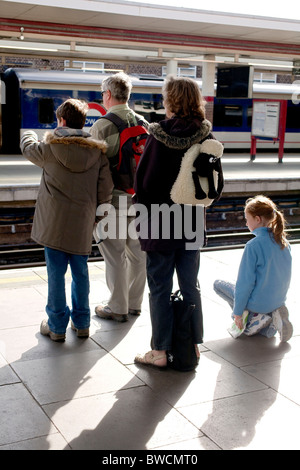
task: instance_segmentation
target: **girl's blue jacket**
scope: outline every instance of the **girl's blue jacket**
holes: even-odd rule
[[[246,244],[240,265],[235,291],[235,299],[233,313],[235,315],[242,315],[244,310],[256,313],[270,313],[281,306],[285,304],[287,294],[291,278],[292,264],[291,249],[289,245],[283,249],[275,242],[272,234],[267,227],[259,227],[252,232],[256,236]]]

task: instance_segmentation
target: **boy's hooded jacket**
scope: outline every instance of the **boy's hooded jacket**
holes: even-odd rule
[[[111,199],[113,186],[108,161],[105,155],[107,144],[103,141],[93,140],[90,135],[82,130],[63,127],[51,132],[47,132],[42,142],[38,142],[37,135],[32,131],[25,132],[21,140],[21,151],[26,158],[43,169],[36,206],[32,231],[32,238],[38,243],[45,246],[72,254],[85,255],[90,254],[92,242],[92,233],[96,217],[96,211],[98,204],[109,203]]]

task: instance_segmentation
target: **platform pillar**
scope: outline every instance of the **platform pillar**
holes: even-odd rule
[[[206,101],[206,117],[213,125],[213,119],[214,97],[214,90],[216,69],[215,56],[213,55],[205,55],[205,61],[202,66],[202,94]]]
[[[166,68],[166,72],[167,76],[169,75],[173,75],[177,76],[178,74],[178,70],[177,72],[178,66],[178,62],[176,60],[172,59],[167,62]]]
[[[213,97],[214,95],[214,89],[215,79],[216,67],[215,56],[213,55],[205,55],[205,61],[203,62],[202,69],[202,93],[204,97]]]

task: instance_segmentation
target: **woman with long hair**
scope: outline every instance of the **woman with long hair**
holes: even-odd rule
[[[170,193],[179,173],[184,154],[194,144],[202,143],[208,139],[214,139],[211,133],[211,124],[205,117],[205,103],[197,82],[189,78],[175,77],[168,77],[162,90],[166,115],[166,119],[158,123],[152,123],[149,127],[149,134],[142,157],[137,170],[135,187],[136,195],[136,202],[147,208],[148,231],[140,235],[141,249],[147,252],[147,276],[150,293],[150,310],[152,326],[152,350],[135,358],[135,362],[162,367],[167,365],[167,353],[172,347],[173,312],[170,298],[173,286],[173,276],[176,271],[179,286],[183,299],[187,304],[195,306],[192,317],[192,330],[194,345],[203,343],[203,323],[200,288],[198,280],[200,261],[200,238],[203,239],[204,225],[203,217],[197,217],[197,206],[192,207],[188,223],[184,224],[184,205],[173,203]],[[219,162],[219,176],[218,195],[223,187],[221,164]],[[166,209],[164,214],[158,211],[158,206]],[[188,233],[192,229],[195,240]],[[199,356],[198,347],[195,348]]]

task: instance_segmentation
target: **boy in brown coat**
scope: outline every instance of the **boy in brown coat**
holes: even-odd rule
[[[48,276],[48,300],[46,308],[48,319],[42,322],[40,332],[55,341],[63,341],[70,316],[72,321],[72,327],[81,338],[89,335],[90,316],[89,301],[89,279],[87,263],[92,243],[92,233],[95,221],[97,205],[111,202],[113,185],[106,155],[106,142],[92,139],[90,135],[82,130],[88,110],[88,105],[80,100],[68,99],[56,111],[58,126],[53,132],[46,132],[43,142],[38,142],[36,134],[32,131],[24,132],[21,141],[21,151],[26,158],[43,169],[32,229],[32,237],[37,243],[44,245]],[[65,289],[65,275],[69,263],[72,274],[72,310],[67,307]]]

